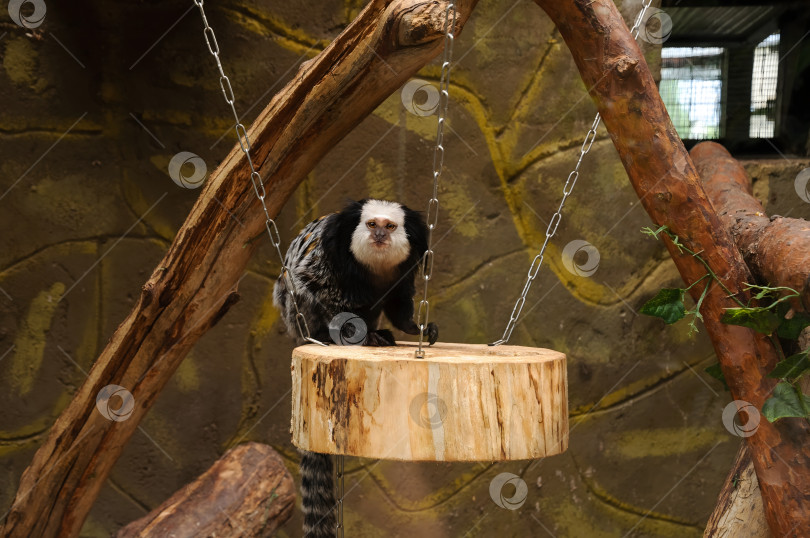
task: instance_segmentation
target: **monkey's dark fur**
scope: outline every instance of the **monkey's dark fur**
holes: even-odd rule
[[[396,346],[392,331],[377,328],[383,312],[394,327],[408,334],[419,335],[419,328],[413,319],[414,311],[415,277],[422,257],[427,247],[427,228],[420,214],[400,204],[376,200],[362,200],[349,203],[341,212],[322,217],[308,224],[292,242],[285,258],[285,266],[289,269],[299,310],[306,321],[312,337],[324,343],[330,342],[329,323],[336,315],[345,312],[357,315],[365,322],[368,331],[364,346]],[[334,512],[335,502],[331,460],[329,455],[301,451],[302,498],[305,536],[319,538],[334,536],[336,520]],[[286,278],[282,275],[277,282],[274,291],[274,301],[281,311],[289,333],[303,344],[297,330],[295,310],[290,300]],[[434,344],[439,334],[436,323],[429,323],[425,331],[430,344]]]
[[[419,335],[419,328],[413,319],[414,311],[413,298],[415,291],[414,279],[421,259],[427,247],[427,230],[423,219],[419,213],[397,203],[404,213],[404,229],[410,247],[406,258],[385,275],[376,274],[367,266],[357,260],[351,250],[352,236],[360,224],[364,206],[377,200],[363,200],[349,204],[341,212],[322,217],[308,224],[292,242],[285,258],[285,264],[290,270],[299,310],[307,323],[312,337],[322,342],[330,342],[329,323],[338,313],[349,312],[361,317],[369,330],[365,345],[396,345],[390,330],[377,330],[380,315],[383,311],[394,327],[408,334]],[[274,301],[281,311],[289,333],[303,343],[297,332],[294,309],[289,299],[286,278],[279,278],[274,289]],[[430,323],[426,329],[429,342],[434,343],[439,335],[435,323]]]

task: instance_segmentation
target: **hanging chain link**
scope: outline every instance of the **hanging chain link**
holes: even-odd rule
[[[579,169],[584,157],[590,150],[596,136],[596,132],[602,117],[597,113],[581,147],[576,165],[569,174],[563,189],[563,195],[559,205],[547,227],[545,234],[545,239],[539,253],[535,256],[529,269],[523,289],[514,306],[506,328],[501,339],[488,345],[495,346],[507,343],[525,304],[527,294],[541,267],[546,249],[551,239],[555,235],[562,217],[562,213],[566,200],[573,190],[579,176]]]
[[[235,119],[235,129],[241,150],[245,155],[251,171],[250,177],[254,190],[260,202],[266,219],[265,226],[272,244],[276,251],[281,263],[281,277],[285,279],[289,296],[296,314],[295,320],[299,335],[303,340],[324,346],[321,342],[311,337],[306,320],[299,310],[295,296],[295,289],[289,268],[285,266],[285,260],[280,247],[281,241],[279,232],[275,221],[271,218],[265,201],[266,193],[263,181],[259,173],[256,169],[250,154],[250,143],[246,129],[241,122],[235,107],[235,101],[234,94],[229,77],[225,73],[219,56],[220,52],[214,31],[208,22],[203,5],[205,0],[192,0],[199,9],[204,25],[204,37],[209,50],[216,62],[220,77],[219,82],[225,101],[230,107]]]
[[[551,239],[555,234],[561,221],[563,208],[567,199],[573,190],[579,176],[579,169],[584,157],[590,150],[595,139],[597,130],[601,122],[601,115],[597,113],[589,130],[581,146],[576,164],[568,176],[563,189],[563,195],[559,205],[547,227],[545,234],[545,239],[538,254],[534,258],[529,269],[525,283],[521,293],[515,303],[502,338],[488,345],[497,346],[508,342],[524,306],[528,292],[541,267],[546,249]],[[652,0],[644,0],[641,8],[630,31],[634,38],[638,38],[639,31],[646,11],[650,5]]]
[[[438,221],[439,202],[438,197],[438,185],[443,167],[444,156],[443,133],[449,102],[449,81],[454,40],[454,33],[457,16],[455,1],[451,0],[445,10],[444,35],[444,45],[439,88],[440,99],[437,112],[438,116],[436,139],[433,161],[433,188],[427,211],[426,221],[428,228],[428,246],[422,258],[421,264],[423,279],[423,295],[418,307],[417,324],[420,330],[418,348],[415,354],[416,358],[424,359],[424,351],[423,347],[425,331],[428,324],[429,316],[428,285],[432,276],[434,256],[432,248],[433,232]]]
[[[336,481],[337,487],[336,496],[337,500],[336,509],[336,518],[337,522],[335,532],[336,530],[336,538],[343,538],[344,536],[343,514],[344,506],[343,502],[345,493],[345,486],[344,482],[345,478],[345,458],[343,454],[336,456]]]
[[[634,22],[634,24],[630,30],[631,35],[637,40],[639,34],[640,28],[644,20],[644,16],[648,8],[650,7],[652,0],[645,0],[642,2],[642,6]]]

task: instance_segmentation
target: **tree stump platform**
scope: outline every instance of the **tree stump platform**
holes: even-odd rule
[[[415,343],[401,342],[395,347],[329,346],[304,345],[294,349],[292,361],[292,441],[298,448],[314,452],[406,461],[493,461],[535,459],[565,452],[568,444],[568,419],[566,357],[563,353],[539,348],[440,343],[428,348],[424,359],[414,358]]]

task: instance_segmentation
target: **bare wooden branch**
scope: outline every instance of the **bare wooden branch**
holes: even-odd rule
[[[536,0],[555,23],[573,55],[583,79],[597,106],[632,183],[645,209],[656,225],[667,225],[691,251],[699,253],[727,288],[742,301],[750,299],[743,284],[754,280],[729,233],[711,205],[695,168],[671,122],[640,49],[611,0]],[[774,424],[762,419],[756,433],[746,439],[758,477],[770,529],[778,536],[810,536],[810,445],[807,441],[810,428],[805,420],[783,419]],[[779,359],[773,345],[766,337],[746,328],[724,324],[720,321],[725,309],[737,305],[720,286],[712,283],[700,311],[734,398],[747,401],[759,409],[777,381],[765,377]],[[706,269],[696,258],[680,250],[667,240],[667,247],[684,281],[691,285],[706,274]],[[691,288],[692,296],[698,298],[706,284],[701,283]]]
[[[216,461],[212,467],[191,483],[185,486],[148,514],[124,527],[116,534],[116,538],[132,538],[140,536],[170,536],[176,538],[231,536],[254,537],[269,536],[291,516],[295,503],[295,484],[282,459],[270,446],[251,442],[233,448]]]
[[[733,237],[747,264],[758,281],[776,286],[788,286],[800,292],[800,300],[794,303],[795,307],[810,311],[810,222],[802,219],[785,218],[778,216],[768,217],[761,203],[754,198],[751,181],[742,165],[732,157],[724,147],[714,142],[703,142],[695,146],[690,153],[708,195],[719,216]]]
[[[762,499],[752,461],[745,444],[742,443],[732,468],[723,486],[716,506],[710,518],[704,533],[704,538],[771,538],[772,534],[767,526]]]
[[[248,240],[263,231],[265,221],[252,188],[244,156],[237,145],[211,176],[168,251],[143,288],[136,306],[116,331],[91,370],[88,378],[58,419],[22,476],[17,494],[0,535],[16,537],[76,536],[115,461],[156,397],[197,339],[219,320],[238,299],[236,287],[256,244]],[[299,183],[333,146],[396,89],[440,52],[443,44],[440,17],[446,3],[411,0],[372,0],[354,21],[321,54],[301,68],[292,81],[276,95],[251,127],[252,155],[267,185],[267,206],[274,217]],[[129,419],[111,423],[96,410],[96,395],[108,384],[122,385],[133,394],[135,406]],[[457,34],[475,6],[476,0],[459,0]]]

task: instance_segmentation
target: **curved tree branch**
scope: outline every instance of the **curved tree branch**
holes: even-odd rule
[[[245,157],[237,145],[211,176],[168,251],[143,288],[136,306],[115,332],[91,370],[88,378],[58,419],[22,476],[17,494],[0,535],[17,537],[76,536],[119,454],[160,391],[197,339],[219,320],[237,300],[236,286],[256,245],[248,240],[263,231],[265,221],[250,181]],[[372,0],[354,21],[323,52],[302,67],[291,82],[275,96],[250,128],[252,156],[267,186],[267,206],[274,217],[303,178],[332,147],[395,90],[441,51],[445,2],[406,0]],[[109,422],[96,409],[96,396],[103,387],[113,383],[129,389],[136,403],[130,418],[121,422]],[[456,35],[469,16],[477,0],[459,0]]]
[[[646,211],[657,226],[666,225],[692,252],[698,252],[727,288],[744,302],[751,298],[744,285],[753,278],[735,244],[709,200],[694,166],[671,122],[640,49],[611,0],[536,0],[556,24],[573,55],[583,79],[597,106],[631,181]],[[758,477],[769,527],[777,536],[810,536],[810,446],[807,442],[810,431],[807,422],[797,419],[783,419],[774,424],[762,419],[756,433],[746,439]],[[702,303],[701,314],[734,399],[747,401],[759,409],[777,381],[766,377],[778,360],[777,352],[768,338],[749,329],[720,322],[726,308],[736,305],[720,286],[712,285]],[[690,285],[705,276],[706,268],[697,260],[667,240],[667,247],[684,281]],[[697,300],[706,284],[700,283],[690,289]]]
[[[714,142],[702,142],[694,147],[690,153],[708,195],[719,216],[731,234],[744,259],[758,281],[777,286],[788,286],[800,292],[800,300],[794,303],[795,307],[810,311],[810,222],[802,219],[785,218],[778,216],[768,217],[761,203],[754,198],[751,181],[742,165],[730,155],[724,147]]]

